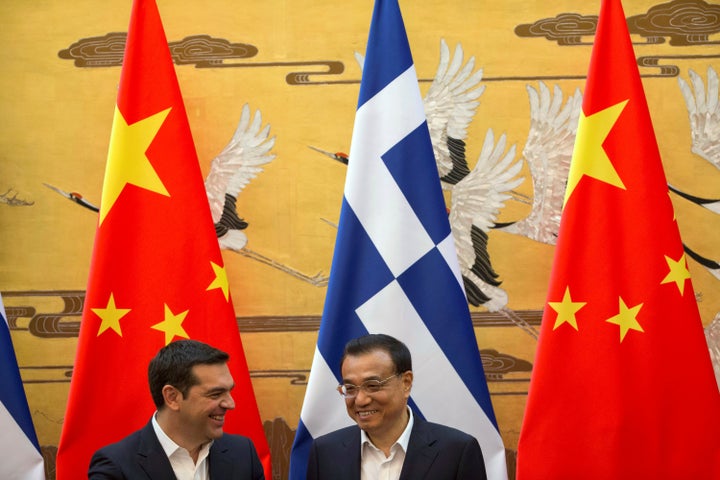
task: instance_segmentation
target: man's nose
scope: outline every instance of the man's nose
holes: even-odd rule
[[[370,395],[367,394],[363,389],[359,389],[359,390],[354,400],[356,404],[362,405],[366,405],[372,400]]]
[[[235,403],[233,398],[231,394],[228,392],[221,402],[221,407],[226,409],[231,410],[235,408]]]

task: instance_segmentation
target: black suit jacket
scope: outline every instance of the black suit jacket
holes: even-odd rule
[[[87,477],[92,480],[176,480],[170,463],[155,433],[151,421],[146,426],[118,442],[102,448],[93,455]],[[216,439],[210,449],[208,456],[210,480],[264,480],[264,472],[253,444],[250,439],[242,436],[225,434],[220,438]]]
[[[458,430],[442,425],[427,422],[415,416],[406,454],[399,480],[483,480],[487,479],[481,449],[475,438]],[[360,480],[360,429],[356,426],[351,426],[317,438],[312,445],[308,461],[307,480]]]

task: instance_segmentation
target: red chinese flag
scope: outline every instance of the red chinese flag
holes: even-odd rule
[[[187,338],[204,341],[230,354],[229,367],[236,383],[233,393],[237,408],[226,416],[225,431],[251,437],[264,465],[267,478],[271,478],[269,450],[260,418],[228,288],[228,280],[214,229],[199,163],[163,27],[154,0],[134,0],[114,118],[92,261],[68,403],[57,456],[57,479],[66,480],[85,479],[90,459],[95,450],[117,440],[146,425],[155,409],[148,389],[147,366],[159,349],[173,340]]]
[[[691,281],[637,65],[620,0],[603,0],[569,176],[565,201],[542,326],[518,448],[517,479],[539,479],[720,479],[720,395],[714,376]]]

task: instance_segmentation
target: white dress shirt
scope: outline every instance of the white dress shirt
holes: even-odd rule
[[[414,421],[412,411],[408,406],[409,419],[408,423],[404,431],[390,449],[390,456],[386,457],[383,451],[379,449],[374,445],[365,431],[361,430],[361,480],[398,480],[402,469]]]
[[[209,466],[207,458],[212,441],[202,446],[199,453],[197,463],[194,462],[188,450],[178,445],[171,439],[165,433],[157,422],[154,414],[152,418],[152,424],[156,435],[163,449],[169,460],[177,480],[209,480]]]

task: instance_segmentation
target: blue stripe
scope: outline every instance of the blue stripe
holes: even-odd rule
[[[305,479],[307,472],[307,463],[313,439],[300,418],[300,420],[295,434],[295,438],[292,446],[290,467],[289,468],[289,479]]]
[[[439,182],[439,175],[435,161],[429,134],[427,123],[423,121],[421,125],[394,146],[383,156],[383,160],[393,177],[434,243],[437,244],[450,234],[450,226],[447,217],[446,209]]]
[[[497,424],[492,406],[481,360],[465,296],[452,271],[445,260],[437,249],[433,249],[398,278],[398,282],[430,332],[473,396],[497,429]]]
[[[8,326],[5,318],[0,314],[0,400],[18,425],[39,452],[39,445],[25,394]],[[12,451],[3,453],[12,455]]]
[[[340,218],[341,227],[338,231],[326,300],[320,330],[318,336],[318,348],[340,382],[339,362],[346,343],[351,339],[368,333],[355,312],[356,308],[364,303],[392,280],[393,276],[357,217],[347,202],[343,199]]]
[[[397,0],[376,0],[369,35],[358,103],[358,108],[384,88],[403,72],[413,65],[408,39]]]

